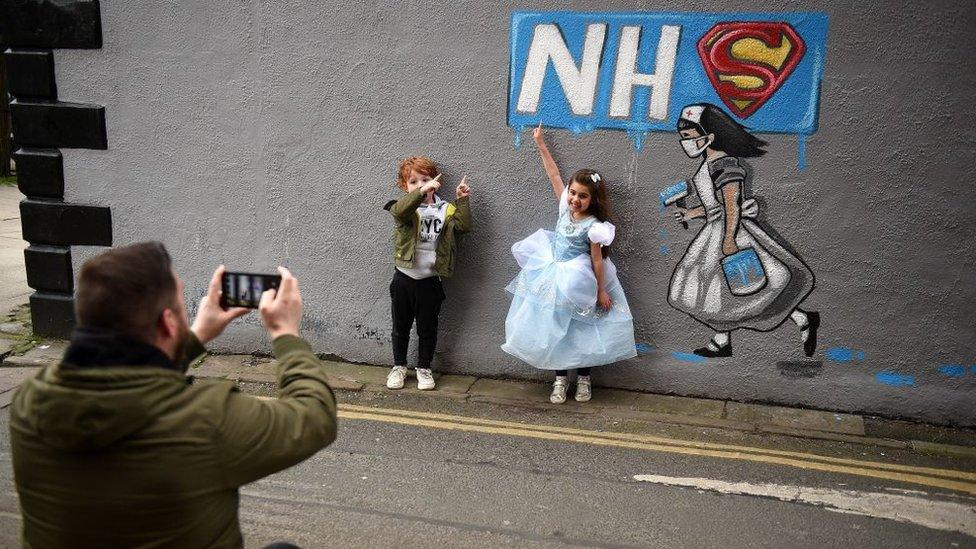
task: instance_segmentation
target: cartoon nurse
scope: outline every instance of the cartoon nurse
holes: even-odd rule
[[[717,106],[707,103],[685,106],[677,123],[683,149],[690,158],[705,157],[691,183],[702,204],[692,209],[679,208],[675,216],[681,223],[704,217],[705,222],[676,267],[670,282],[668,301],[670,305],[713,329],[716,333],[705,346],[694,350],[695,354],[707,357],[727,357],[732,355],[731,332],[737,329],[772,331],[789,317],[799,329],[805,356],[812,356],[816,348],[820,316],[818,312],[801,310],[798,306],[811,292],[814,286],[814,274],[802,261],[760,227],[757,221],[758,205],[754,197],[743,195],[747,169],[737,159],[762,156],[766,143],[752,135]]]

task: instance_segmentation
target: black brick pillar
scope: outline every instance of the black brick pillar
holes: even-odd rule
[[[74,325],[73,296],[73,275],[70,245],[112,246],[111,216],[109,208],[64,202],[63,148],[107,149],[104,107],[58,101],[53,49],[70,48],[99,49],[102,45],[100,13],[98,0],[0,0],[0,44],[7,48],[3,55],[6,62],[11,116],[19,189],[27,198],[20,203],[23,237],[31,245],[24,251],[28,285],[36,291],[29,297],[34,334],[67,338]]]

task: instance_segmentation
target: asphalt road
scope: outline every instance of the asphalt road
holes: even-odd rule
[[[961,532],[976,530],[976,499],[972,493],[889,479],[822,471],[799,466],[681,453],[703,441],[783,450],[838,459],[861,460],[911,467],[948,467],[973,472],[972,463],[820,441],[745,436],[740,434],[660,425],[629,428],[608,418],[573,415],[413,396],[345,393],[341,397],[346,406],[338,442],[302,464],[242,488],[241,519],[248,548],[288,539],[304,547],[841,547],[976,547],[976,539]],[[0,415],[0,546],[16,546],[20,521],[10,467],[6,409]],[[608,429],[692,443],[661,446],[662,451],[600,443]],[[771,485],[785,487],[790,494],[817,494],[813,504],[779,500]],[[690,489],[637,480],[640,474],[692,483]],[[733,491],[759,494],[734,496],[713,485],[724,482],[739,483]],[[504,421],[498,424],[448,419],[456,415]],[[541,436],[531,425],[554,426]],[[826,463],[831,461],[798,459],[796,463]],[[563,436],[579,440],[553,440],[538,437]],[[896,520],[869,515],[891,513]],[[379,416],[356,411],[375,409]],[[919,524],[935,520],[935,528]]]

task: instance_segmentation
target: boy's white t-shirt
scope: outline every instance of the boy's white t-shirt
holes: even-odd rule
[[[417,280],[435,276],[434,265],[436,261],[436,252],[437,242],[443,229],[447,211],[448,202],[442,200],[435,195],[433,204],[421,204],[417,209],[419,232],[414,255],[414,268],[396,267],[399,271]]]

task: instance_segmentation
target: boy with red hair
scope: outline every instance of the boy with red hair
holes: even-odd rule
[[[456,189],[457,201],[452,203],[441,200],[435,193],[440,187],[440,173],[435,163],[427,157],[413,156],[403,160],[399,163],[397,184],[406,194],[398,200],[388,202],[385,207],[394,217],[394,262],[396,269],[390,286],[392,318],[392,341],[394,356],[394,365],[387,378],[387,388],[402,389],[407,373],[407,353],[411,327],[416,320],[419,342],[416,372],[419,390],[430,390],[435,388],[431,365],[436,345],[438,318],[444,295],[441,279],[453,275],[456,243],[455,234],[469,231],[471,227],[469,200],[470,190],[464,177]]]

